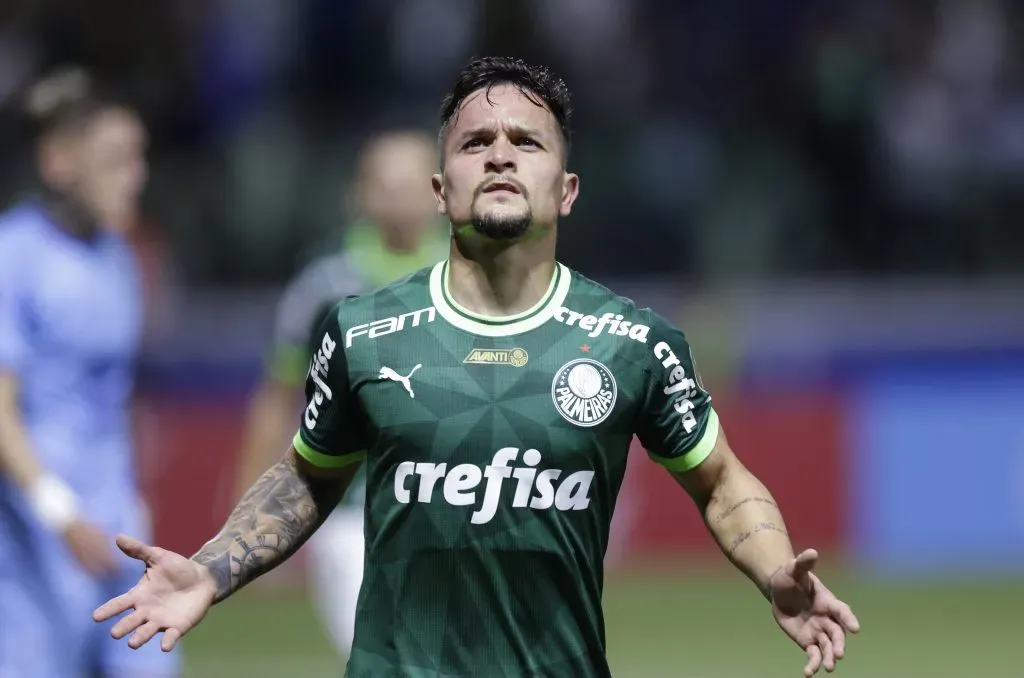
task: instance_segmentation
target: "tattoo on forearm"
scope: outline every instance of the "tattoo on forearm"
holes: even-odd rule
[[[316,530],[341,498],[343,484],[336,481],[312,479],[300,474],[295,459],[289,456],[267,471],[242,498],[231,514],[221,532],[191,559],[208,567],[217,584],[217,601],[222,600],[260,575],[274,568],[293,554]]]
[[[772,507],[778,509],[777,504],[771,499],[763,497],[747,497],[737,502],[725,510],[716,517],[716,522],[720,522],[724,520],[742,506],[753,503],[758,503],[767,505]]]
[[[771,531],[780,533],[788,537],[788,533],[785,530],[774,524],[765,522],[761,522],[756,524],[752,530],[743,532],[735,537],[728,545],[726,549],[727,555],[732,556],[738,548],[741,545],[749,539],[755,534],[767,531]]]

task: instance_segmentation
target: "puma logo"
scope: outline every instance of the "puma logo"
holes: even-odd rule
[[[382,367],[379,372],[379,379],[387,379],[401,383],[412,398],[416,398],[411,386],[410,379],[415,372],[423,366],[418,363],[407,376],[402,376],[390,367]]]

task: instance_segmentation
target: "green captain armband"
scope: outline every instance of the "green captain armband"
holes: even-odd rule
[[[717,441],[720,427],[718,415],[713,408],[709,408],[703,433],[695,445],[683,454],[673,457],[664,457],[648,452],[650,458],[672,472],[685,472],[694,469],[706,460],[712,452]]]
[[[366,456],[365,450],[346,454],[338,456],[326,454],[315,449],[303,440],[301,433],[297,432],[293,438],[292,444],[295,449],[302,457],[315,466],[322,468],[341,468],[364,461]]]

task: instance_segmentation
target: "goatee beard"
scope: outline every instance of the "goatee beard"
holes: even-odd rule
[[[526,234],[529,228],[531,219],[528,215],[515,216],[473,215],[472,224],[475,231],[486,238],[497,240],[511,240],[520,238]]]

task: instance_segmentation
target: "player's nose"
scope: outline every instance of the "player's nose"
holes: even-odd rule
[[[505,170],[516,168],[515,153],[515,147],[505,135],[500,135],[490,145],[487,150],[486,164],[489,171],[501,173]]]

